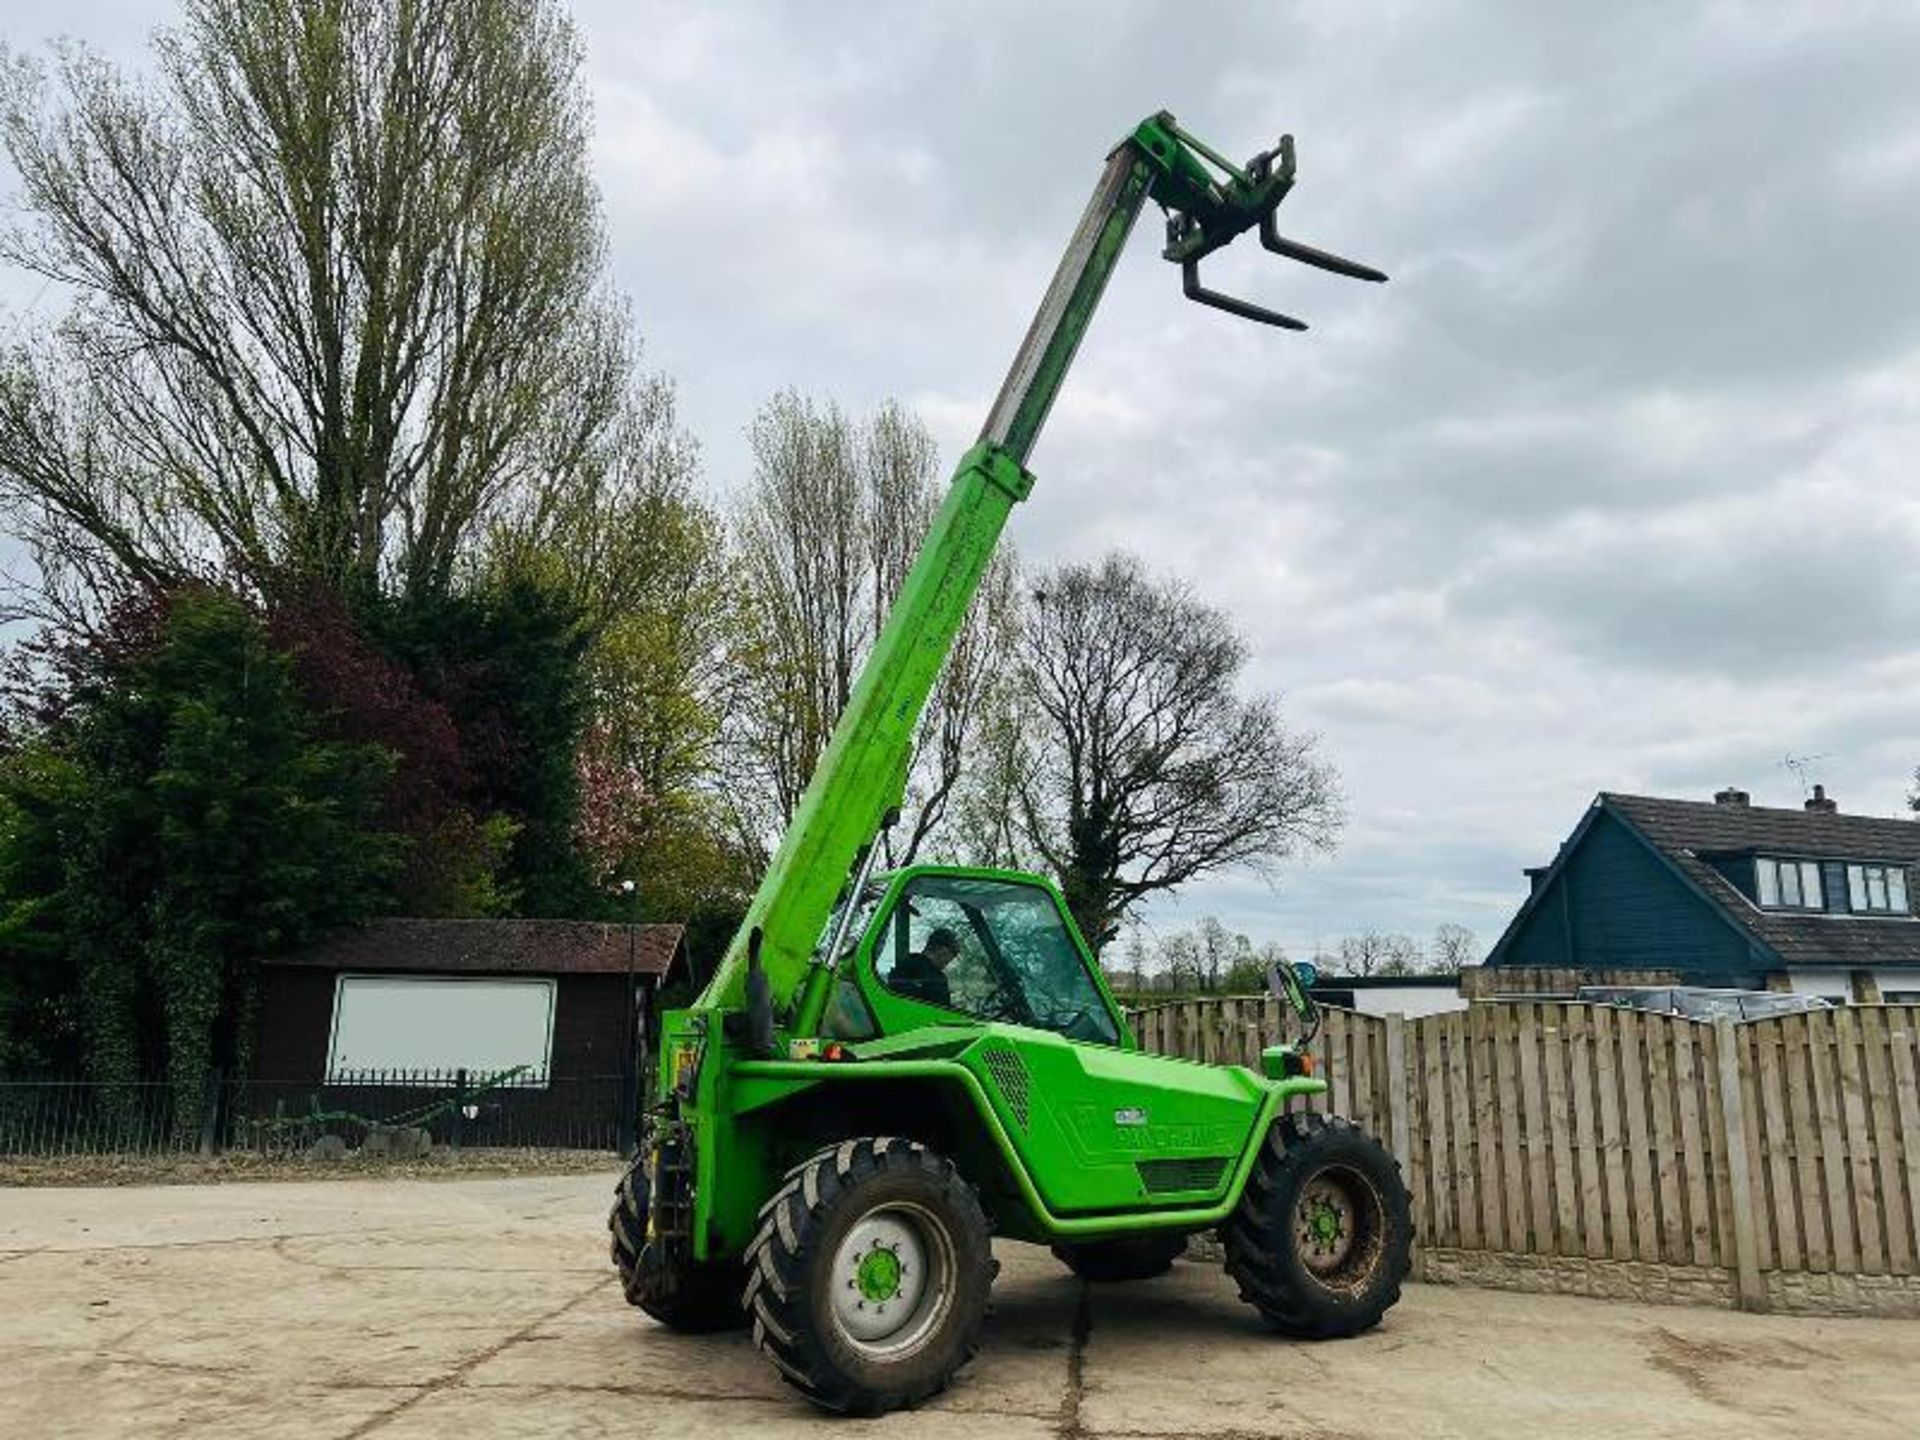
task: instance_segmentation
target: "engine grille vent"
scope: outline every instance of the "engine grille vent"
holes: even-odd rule
[[[1195,1159],[1163,1159],[1138,1161],[1137,1168],[1148,1194],[1158,1194],[1192,1191],[1210,1191],[1217,1186],[1227,1164],[1227,1157],[1206,1157]]]
[[[986,1068],[1007,1107],[1022,1129],[1028,1128],[1030,1109],[1028,1074],[1024,1063],[1016,1052],[1003,1046],[993,1046],[984,1050],[983,1057]]]

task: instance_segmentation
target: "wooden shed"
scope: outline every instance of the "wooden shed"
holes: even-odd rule
[[[629,925],[547,920],[462,920],[389,918],[335,934],[315,947],[270,961],[263,967],[250,1087],[253,1107],[322,1108],[347,1104],[363,1115],[403,1106],[402,1090],[423,1095],[486,1085],[491,1096],[484,1107],[502,1144],[577,1144],[577,1136],[626,1138],[639,1052],[637,1041],[650,994],[687,963],[682,925]]]

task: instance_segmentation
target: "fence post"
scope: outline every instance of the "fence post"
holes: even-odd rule
[[[1405,1016],[1395,1011],[1385,1016],[1386,1036],[1386,1097],[1388,1112],[1389,1143],[1396,1159],[1405,1165],[1410,1155],[1411,1141],[1407,1097],[1407,1082]]]
[[[215,1153],[220,1121],[221,1104],[224,1092],[223,1082],[223,1068],[215,1066],[209,1069],[203,1080],[203,1120],[199,1144],[199,1153],[203,1156],[211,1156]]]
[[[1392,1153],[1404,1174],[1412,1162],[1412,1148],[1406,1048],[1406,1020],[1403,1014],[1395,1012],[1385,1016],[1386,1101],[1388,1109],[1386,1128]],[[1416,1218],[1412,1262],[1414,1279],[1425,1279],[1425,1252]],[[1413,1213],[1418,1216],[1419,1204],[1416,1196]]]
[[[455,1072],[455,1098],[452,1133],[452,1148],[457,1150],[464,1148],[469,1123],[466,1114],[468,1087],[468,1072],[463,1066]]]
[[[1745,1101],[1734,1022],[1729,1017],[1719,1016],[1713,1021],[1718,1065],[1718,1091],[1726,1138],[1728,1174],[1731,1195],[1736,1265],[1736,1302],[1739,1309],[1764,1312],[1768,1307],[1766,1293],[1759,1271],[1750,1160],[1746,1144]]]

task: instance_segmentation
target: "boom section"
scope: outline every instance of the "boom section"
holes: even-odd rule
[[[1148,193],[1152,171],[1129,142],[1114,151],[999,394],[981,438],[964,457],[748,912],[699,1005],[732,1008],[743,1002],[746,938],[757,925],[763,933],[762,955],[776,1007],[791,1007],[805,978],[811,955],[862,847],[875,839],[885,813],[903,798],[914,736],[929,696],[995,550],[1013,505],[1028,496],[1034,479],[1023,467]]]
[[[1292,146],[1288,139],[1241,170],[1188,135],[1164,112],[1144,121],[1112,151],[977,440],[964,458],[745,917],[696,1007],[733,1010],[745,1003],[749,938],[757,929],[773,1006],[789,1016],[789,1034],[812,1034],[825,984],[807,985],[812,954],[863,847],[874,842],[887,812],[901,802],[921,714],[1014,507],[1034,485],[1025,466],[1144,203],[1152,197],[1169,212],[1167,258],[1183,265],[1189,296],[1252,318],[1281,323],[1258,307],[1196,291],[1198,259],[1258,224],[1267,249],[1273,211],[1292,184]]]

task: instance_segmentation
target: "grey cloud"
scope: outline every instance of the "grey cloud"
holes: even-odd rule
[[[1520,894],[1519,867],[1544,859],[1600,787],[1706,792],[1731,779],[1779,803],[1799,793],[1780,756],[1815,752],[1842,804],[1897,809],[1920,755],[1915,470],[1920,444],[1920,190],[1920,11],[1904,5],[1394,3],[1237,6],[643,4],[580,0],[614,261],[656,363],[676,376],[718,490],[736,484],[747,462],[740,430],[772,389],[794,383],[862,408],[891,393],[921,404],[953,451],[970,440],[1110,142],[1163,104],[1238,155],[1295,131],[1303,173],[1282,228],[1385,266],[1388,287],[1343,283],[1241,248],[1209,261],[1214,282],[1307,317],[1306,337],[1264,333],[1183,304],[1146,217],[1034,464],[1041,483],[1012,532],[1036,564],[1128,545],[1232,609],[1252,648],[1251,671],[1343,766],[1353,821],[1341,853],[1284,872],[1278,889],[1228,876],[1161,910],[1168,921],[1207,912],[1300,952],[1367,924],[1424,936],[1448,919],[1493,938]],[[76,3],[55,19],[123,56],[171,3]],[[8,32],[26,42],[50,25],[41,5],[0,0]]]

